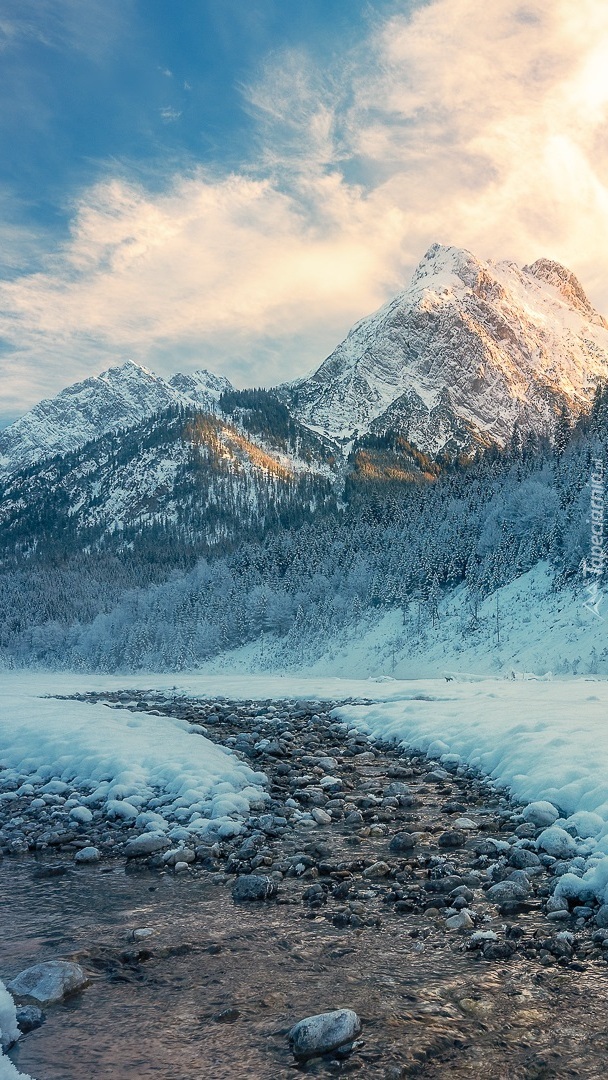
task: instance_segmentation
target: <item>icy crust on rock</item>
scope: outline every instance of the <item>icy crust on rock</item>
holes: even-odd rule
[[[375,313],[356,324],[345,339],[310,378],[293,385],[292,409],[301,421],[327,436],[343,439],[396,426],[421,449],[435,452],[445,447],[492,440],[504,444],[517,422],[522,430],[549,434],[563,403],[575,414],[590,402],[596,382],[608,378],[608,324],[592,307],[573,273],[546,258],[522,269],[509,262],[483,262],[466,250],[434,244],[415,271],[410,287]]]
[[[18,785],[15,790],[36,799],[47,795],[76,796],[83,808],[102,809],[106,817],[132,826],[134,835],[139,832],[162,838],[184,839],[188,836],[210,838],[239,834],[242,820],[254,809],[263,809],[269,799],[264,787],[267,778],[239,760],[232,752],[212,743],[183,720],[70,701],[6,693],[0,717],[0,762],[4,767],[1,781]],[[0,798],[11,798],[10,791]]]
[[[0,434],[0,476],[25,468],[54,454],[72,451],[108,432],[131,427],[156,413],[175,405],[196,405],[210,412],[216,411],[220,393],[233,388],[228,380],[202,369],[189,374],[177,374],[167,381],[132,361],[128,362],[68,387],[52,399],[44,400]]]

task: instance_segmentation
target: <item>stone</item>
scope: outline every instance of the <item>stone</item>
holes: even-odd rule
[[[438,839],[438,846],[445,848],[457,848],[463,846],[466,838],[464,832],[457,830],[448,830],[440,835]]]
[[[250,874],[239,877],[235,883],[232,892],[232,897],[235,902],[245,902],[264,901],[276,895],[277,891],[277,884],[267,876]]]
[[[77,851],[74,857],[75,863],[88,864],[95,863],[99,861],[101,857],[101,854],[98,848],[92,846],[88,846]]]
[[[524,808],[521,815],[525,822],[530,823],[538,828],[552,826],[559,816],[559,812],[554,805],[547,801],[537,801],[529,804]]]
[[[80,824],[89,824],[93,819],[93,814],[86,806],[77,806],[70,810],[69,817],[71,821],[74,821]]]
[[[8,983],[7,988],[16,999],[42,1006],[56,1003],[84,988],[90,982],[81,965],[65,961],[51,961],[37,964],[24,970]]]
[[[308,1017],[300,1021],[289,1031],[288,1038],[293,1054],[298,1060],[304,1060],[331,1052],[355,1040],[362,1030],[361,1020],[352,1009],[339,1009]]]
[[[26,1034],[40,1027],[45,1022],[45,1016],[41,1009],[32,1005],[27,1005],[16,1008],[16,1018],[17,1024],[22,1034]]]
[[[415,845],[415,839],[410,832],[401,831],[395,834],[392,838],[389,845],[389,849],[392,853],[399,854],[411,851]]]
[[[471,819],[465,816],[454,819],[454,825],[457,830],[474,831],[478,829],[478,825]]]
[[[322,825],[329,825],[332,821],[331,815],[321,808],[315,806],[311,811],[311,815],[317,824]]]
[[[376,861],[363,871],[363,878],[386,877],[390,872],[390,867],[385,861]]]
[[[566,898],[560,895],[552,895],[547,902],[547,912],[558,912],[563,911],[568,912],[568,903]]]
[[[386,788],[386,796],[390,797],[410,794],[410,788],[408,784],[398,781],[394,781]]]
[[[604,928],[608,928],[608,904],[603,904],[595,914],[595,923],[597,927]]]
[[[474,923],[469,912],[465,908],[456,914],[450,917],[446,921],[446,928],[454,930],[462,930],[473,929]]]
[[[526,900],[528,896],[528,891],[522,883],[507,880],[496,883],[488,889],[486,895],[489,900],[496,904],[501,904],[507,902],[522,902]]]
[[[539,857],[535,852],[524,848],[515,848],[512,852],[509,858],[510,865],[517,869],[522,869],[541,865]]]
[[[127,859],[154,854],[158,852],[163,851],[171,846],[170,840],[166,837],[151,833],[145,833],[139,836],[135,837],[128,840],[125,846],[124,852]]]

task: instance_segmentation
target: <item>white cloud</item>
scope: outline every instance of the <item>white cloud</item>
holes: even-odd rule
[[[434,240],[465,245],[482,256],[530,261],[546,253],[577,270],[596,303],[608,310],[608,224],[608,7],[600,0],[502,0],[499,6],[476,0],[434,0],[409,15],[396,16],[374,27],[367,40],[329,73],[317,71],[308,57],[293,52],[274,58],[246,97],[258,131],[257,161],[230,178],[199,172],[168,177],[162,192],[150,192],[124,180],[107,181],[84,193],[75,213],[70,238],[38,271],[0,285],[0,336],[18,348],[6,384],[10,395],[23,401],[26,381],[32,398],[127,355],[167,372],[200,361],[245,382],[258,384],[293,377],[321,360],[352,323],[405,283],[422,253]]]
[[[180,118],[182,114],[181,110],[177,110],[169,106],[167,106],[160,109],[160,115],[162,120],[167,123],[174,122]]]

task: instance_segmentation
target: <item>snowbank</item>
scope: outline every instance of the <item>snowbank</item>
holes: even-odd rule
[[[593,896],[608,904],[608,684],[597,681],[533,681],[487,680],[483,682],[449,683],[444,691],[437,682],[421,681],[402,693],[401,699],[366,705],[347,705],[336,710],[338,717],[374,736],[394,738],[440,759],[447,755],[458,755],[463,762],[476,767],[510,790],[522,802],[542,800],[556,805],[561,815],[545,833],[555,832],[564,841],[572,839],[559,857],[584,858],[584,867],[562,879],[558,889],[565,894],[588,899]]]
[[[14,1000],[0,979],[0,1080],[32,1080],[32,1078],[19,1072],[11,1061],[2,1052],[9,1047],[19,1039],[20,1033],[17,1023]]]
[[[104,806],[107,817],[132,821],[141,828],[167,830],[173,821],[194,834],[234,828],[234,817],[245,817],[251,809],[263,806],[267,798],[263,788],[266,778],[240,761],[236,756],[193,731],[187,721],[84,703],[41,698],[25,692],[26,677],[20,680],[7,677],[0,707],[0,765],[5,766],[1,781],[32,785],[34,798],[40,792],[66,794],[73,789],[84,794],[81,801],[88,806]]]

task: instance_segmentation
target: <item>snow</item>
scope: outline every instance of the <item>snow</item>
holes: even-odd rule
[[[0,717],[0,762],[6,769],[2,778],[32,784],[38,793],[80,791],[84,812],[79,809],[77,820],[83,821],[89,808],[101,806],[109,819],[131,822],[144,829],[151,825],[155,833],[171,832],[177,821],[187,835],[217,835],[222,828],[235,827],[237,819],[266,804],[265,777],[240,761],[235,755],[191,730],[187,721],[76,702],[37,697],[28,685],[31,680],[7,677],[3,679],[2,711]],[[146,814],[147,806],[162,797],[162,813]]]
[[[601,621],[584,606],[586,597],[581,588],[554,588],[554,575],[546,564],[541,563],[480,602],[475,626],[472,619],[472,600],[465,586],[459,586],[441,599],[435,627],[429,619],[420,627],[418,605],[414,602],[405,611],[369,612],[329,640],[320,636],[318,642],[311,642],[308,653],[298,652],[297,673],[313,677],[336,675],[341,677],[414,678],[442,675],[473,676],[498,675],[520,678],[547,675],[608,674],[608,645]],[[264,639],[227,652],[202,666],[205,673],[293,671],[294,656],[284,641],[265,634]],[[497,606],[500,620],[500,635],[496,631]]]
[[[0,434],[0,473],[11,474],[55,454],[72,451],[108,432],[128,428],[164,409],[174,405],[197,406],[211,412],[216,411],[218,398],[222,391],[232,389],[228,380],[202,369],[188,375],[176,374],[168,382],[132,360],[80,382],[69,386],[54,398],[42,401]]]
[[[549,433],[561,400],[575,413],[590,399],[595,381],[608,376],[608,326],[592,308],[575,278],[559,264],[547,263],[551,270],[544,272],[537,265],[521,269],[512,263],[483,262],[464,249],[434,244],[422,259],[408,288],[376,312],[358,322],[309,380],[297,380],[295,412],[311,429],[337,439],[348,439],[364,433],[394,405],[411,440],[422,450],[438,451],[453,437],[460,440],[467,434],[459,429],[459,420],[467,421],[482,435],[504,443],[517,421],[521,429]],[[447,389],[452,417],[439,407],[440,397]],[[398,402],[404,393],[411,400]]]
[[[0,979],[0,1080],[32,1080],[32,1078],[19,1072],[11,1061],[2,1052],[19,1039],[20,1033],[17,1023],[15,1005],[12,997]]]
[[[20,1036],[20,1032],[17,1025],[15,1005],[12,997],[9,993],[4,984],[0,980],[0,1044],[4,1050],[17,1041]]]
[[[6,1057],[0,1053],[0,1080],[32,1080],[31,1076],[18,1071],[14,1064]]]

